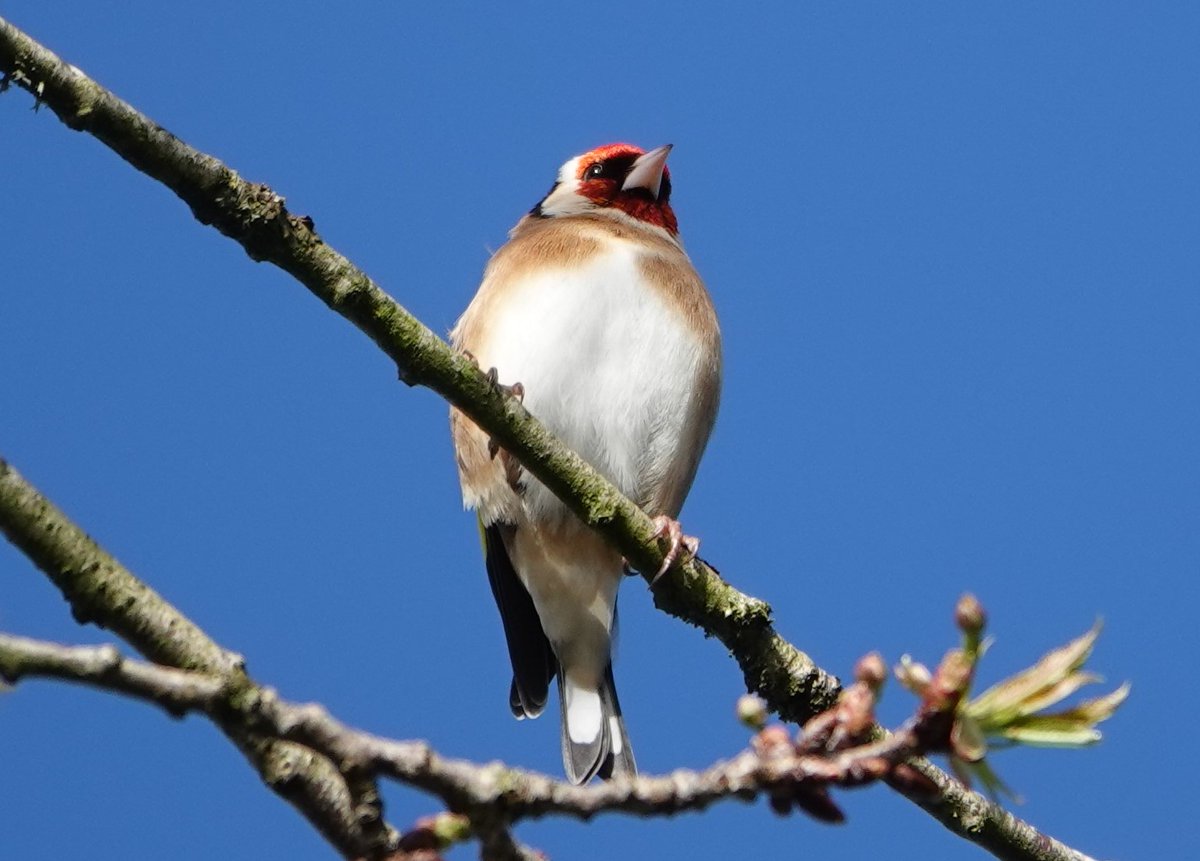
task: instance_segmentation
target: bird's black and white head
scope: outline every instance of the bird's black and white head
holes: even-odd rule
[[[665,229],[674,236],[677,232],[677,221],[669,203],[671,184],[666,161],[672,147],[668,144],[646,152],[631,144],[617,143],[600,147],[570,159],[560,168],[556,182],[549,192],[529,213],[535,217],[557,217],[583,214],[608,208],[619,211],[632,218]]]

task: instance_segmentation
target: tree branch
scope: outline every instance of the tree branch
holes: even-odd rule
[[[322,705],[285,702],[270,689],[253,685],[231,701],[226,679],[219,675],[160,666],[124,658],[114,646],[68,646],[0,633],[0,678],[11,684],[33,677],[58,679],[120,693],[158,706],[174,717],[196,712],[221,721],[231,709],[253,731],[295,741],[323,754],[344,772],[385,775],[434,794],[454,810],[466,813],[471,819],[493,817],[507,821],[561,814],[587,820],[601,812],[620,811],[646,815],[700,810],[730,796],[749,800],[782,781],[797,768],[797,757],[783,756],[766,761],[750,750],[701,772],[680,769],[668,777],[647,777],[576,786],[539,774],[495,763],[484,765],[443,757],[424,742],[391,740],[351,729],[330,715]],[[889,738],[855,754],[860,758],[886,756],[899,762],[913,753],[911,746],[899,747]],[[814,756],[802,769],[818,777],[852,771],[848,760],[835,764]]]
[[[531,416],[519,402],[494,386],[468,358],[458,354],[389,296],[364,273],[322,241],[307,217],[289,214],[282,198],[264,185],[248,182],[217,160],[190,147],[0,18],[0,70],[9,80],[32,92],[70,128],[90,133],[139,170],[167,186],[189,205],[197,219],[238,242],[254,260],[270,262],[292,275],[322,301],[365,333],[395,362],[405,383],[429,387],[468,415],[589,524],[603,534],[639,571],[657,572],[663,558],[649,517]],[[698,560],[662,578],[653,593],[656,606],[708,632],[726,645],[742,667],[748,689],[758,692],[786,719],[799,723],[834,702],[838,683],[774,631],[768,605],[733,588]]]
[[[240,699],[239,717],[256,732],[291,739],[320,752],[347,774],[385,775],[438,796],[449,808],[467,815],[492,857],[523,858],[524,849],[514,842],[506,826],[521,819],[561,814],[585,820],[611,810],[650,816],[702,810],[719,801],[734,799],[747,801],[771,792],[821,791],[831,785],[856,786],[875,781],[922,750],[922,739],[929,739],[921,713],[895,734],[837,751],[821,751],[819,742],[808,741],[808,749],[792,745],[785,732],[759,734],[755,747],[700,772],[681,769],[665,777],[644,777],[576,787],[543,775],[495,764],[483,765],[442,757],[424,742],[402,742],[378,737],[346,727],[317,704],[299,705],[282,700],[267,688],[254,688],[253,695]],[[112,646],[69,647],[0,633],[0,677],[11,683],[33,676],[63,679],[121,693],[158,705],[174,716],[195,711],[219,719],[231,704],[221,677],[127,660]],[[1032,841],[1020,856],[1041,861],[1091,861],[1086,857],[1044,838]],[[804,740],[822,734],[810,726]],[[940,714],[923,715],[936,721]]]
[[[68,600],[77,619],[111,629],[151,660],[197,674],[174,676],[178,686],[161,686],[162,704],[177,708],[214,684],[222,697],[233,704],[258,689],[244,671],[241,657],[225,651],[182,614],[94,542],[6,462],[0,458],[0,531],[46,573]],[[214,721],[242,752],[270,788],[294,806],[347,858],[372,856],[395,843],[396,833],[379,817],[377,787],[349,785],[329,759],[297,744],[280,741],[252,730],[223,712],[214,712]],[[108,679],[113,655],[102,654],[79,666],[79,681]],[[42,651],[43,668],[54,668],[53,654]],[[138,693],[137,680],[124,674],[129,693]],[[163,678],[143,668],[142,683]]]
[[[194,150],[0,18],[0,70],[4,87],[15,82],[45,104],[70,128],[90,133],[139,170],[174,190],[198,218],[241,244],[252,259],[271,262],[296,277],[311,292],[369,336],[397,365],[402,381],[428,387],[462,410],[642,571],[655,573],[663,558],[649,518],[586,463],[550,435],[517,401],[498,389],[466,357],[458,355],[347,260],[321,241],[310,218],[289,214],[282,198],[265,186],[246,181],[216,159]],[[830,706],[837,694],[837,681],[774,631],[768,605],[729,586],[700,560],[676,566],[653,591],[656,606],[720,639],[739,663],[749,690],[759,693],[784,719],[800,722]],[[1002,858],[1035,858],[1030,845],[1053,843],[1026,825],[958,784],[926,762],[918,766],[945,790],[939,802],[914,799],[946,827]],[[108,605],[92,616],[116,627],[127,608]],[[1065,847],[1061,858],[1082,858]]]

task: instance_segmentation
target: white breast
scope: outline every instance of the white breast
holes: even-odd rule
[[[502,384],[523,383],[526,407],[567,444],[639,504],[646,504],[677,452],[697,384],[703,350],[701,340],[657,291],[643,281],[636,255],[648,253],[640,246],[613,238],[609,250],[580,265],[530,273],[509,289],[487,326],[487,335],[473,349],[481,367],[496,367]],[[566,510],[541,484],[530,480],[524,501],[527,515],[535,520],[560,518]]]

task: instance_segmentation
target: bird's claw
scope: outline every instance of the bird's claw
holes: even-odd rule
[[[515,382],[510,385],[501,384],[499,381],[499,373],[496,367],[492,366],[485,372],[485,376],[489,384],[500,393],[509,395],[514,398],[519,402],[523,402],[525,391],[523,384],[519,382]],[[470,359],[478,364],[474,356],[467,354]]]
[[[695,558],[699,547],[699,539],[695,537],[684,535],[679,521],[662,514],[652,518],[655,529],[653,536],[655,540],[665,537],[669,540],[669,546],[659,569],[651,580],[650,585],[652,588],[661,578],[677,561]]]
[[[498,391],[512,397],[521,404],[526,393],[523,384],[517,381],[508,386],[498,382],[498,370],[493,365],[485,374],[490,385]],[[489,459],[495,459],[500,450],[500,444],[493,438],[489,437],[488,442]],[[510,484],[516,481],[510,476]],[[469,357],[474,360],[473,356]]]

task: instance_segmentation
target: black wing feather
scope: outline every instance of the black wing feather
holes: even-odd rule
[[[505,536],[512,534],[514,527],[504,524],[494,524],[484,528],[485,560],[491,588],[501,616],[514,674],[510,697],[510,706],[516,718],[535,717],[542,712],[547,702],[550,681],[557,673],[557,661],[543,629],[531,596],[514,569],[505,544]]]

